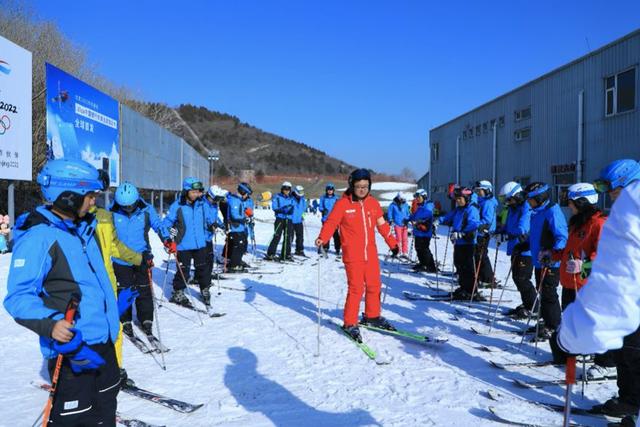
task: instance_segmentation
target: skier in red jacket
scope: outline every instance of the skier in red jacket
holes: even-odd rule
[[[319,247],[325,245],[338,227],[342,244],[343,257],[348,285],[348,291],[344,311],[344,323],[343,328],[355,341],[362,342],[358,324],[358,312],[363,293],[365,293],[365,312],[361,322],[389,330],[396,330],[380,313],[381,308],[380,303],[381,284],[379,260],[375,239],[375,226],[390,248],[394,257],[398,254],[398,245],[391,232],[390,226],[384,219],[384,214],[377,200],[370,195],[371,179],[369,171],[365,169],[357,169],[350,174],[348,182],[349,187],[341,199],[337,201],[333,209],[324,223],[315,244]]]

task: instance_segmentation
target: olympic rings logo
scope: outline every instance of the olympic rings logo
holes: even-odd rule
[[[4,115],[0,117],[0,136],[5,134],[11,127],[11,122],[10,118],[6,115]]]

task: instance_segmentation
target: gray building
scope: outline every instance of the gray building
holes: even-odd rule
[[[566,204],[566,188],[575,182],[596,180],[601,168],[611,161],[622,158],[640,159],[640,119],[638,89],[640,54],[640,29],[494,99],[431,130],[429,135],[430,153],[429,187],[434,200],[438,200],[445,206],[449,184],[473,185],[476,180],[485,179],[491,180],[496,190],[507,181],[514,180],[524,185],[534,181],[544,181],[553,186],[553,197],[562,205]]]

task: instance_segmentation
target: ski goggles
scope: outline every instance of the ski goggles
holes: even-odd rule
[[[189,190],[196,190],[203,191],[204,189],[202,182],[197,181],[190,184]]]
[[[613,189],[610,180],[598,179],[593,182],[594,189],[595,187],[596,192],[601,193],[607,193],[613,191]]]
[[[571,200],[575,200],[580,198],[598,194],[596,190],[587,190],[585,191],[569,191],[568,194],[568,198]]]
[[[549,190],[549,186],[545,184],[545,185],[540,186],[538,189],[532,191],[527,194],[527,198],[530,199],[542,194],[547,191]]]

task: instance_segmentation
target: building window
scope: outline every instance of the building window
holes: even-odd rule
[[[467,138],[467,132],[465,129],[463,132],[463,140],[466,140]]]
[[[470,127],[467,131],[468,138],[473,138],[474,135],[474,131],[472,127]]]
[[[495,127],[496,120],[494,119],[493,118],[490,122],[490,127],[493,131],[494,125]]]
[[[487,133],[488,131],[488,122],[484,122],[482,126],[482,129],[483,133]]]
[[[498,119],[498,126],[500,127],[504,127],[505,123],[505,121],[504,116],[500,116]]]
[[[525,140],[530,139],[531,133],[531,129],[532,128],[529,127],[525,128],[519,129],[514,132],[514,137],[516,142]]]
[[[479,136],[481,133],[481,127],[482,126],[478,125],[475,127],[476,135],[477,136]]]
[[[437,143],[433,143],[431,146],[431,161],[434,162],[438,161],[439,159],[439,144]]]
[[[606,78],[605,81],[605,116],[609,116],[634,110],[635,109],[636,87],[636,67]]]
[[[514,112],[515,120],[517,122],[523,120],[529,119],[531,116],[531,107],[527,107],[527,108],[522,109]]]
[[[569,186],[576,182],[575,172],[571,172],[567,173],[553,174],[553,181],[555,189],[555,199],[558,204],[562,207],[568,207],[568,190]]]

